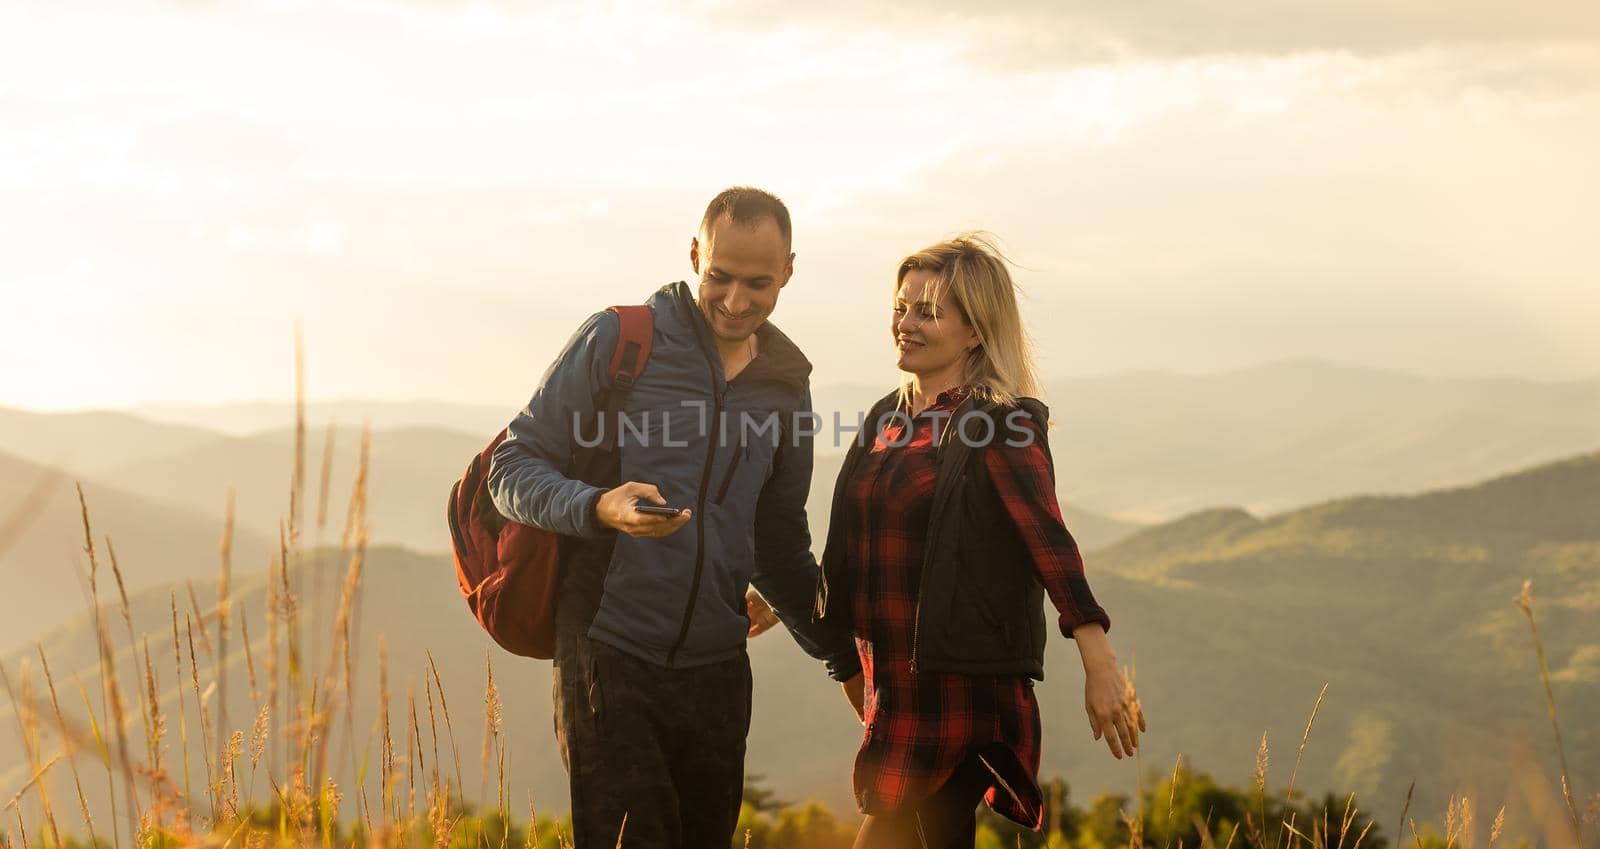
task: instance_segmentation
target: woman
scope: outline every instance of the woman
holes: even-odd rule
[[[1105,633],[1110,621],[1089,590],[1075,543],[1063,523],[1054,492],[1044,407],[1035,400],[1037,381],[1011,278],[998,251],[982,237],[968,234],[907,256],[898,268],[891,327],[904,384],[877,404],[838,476],[825,555],[821,614],[850,620],[864,670],[845,690],[866,728],[854,769],[855,793],[865,816],[856,849],[972,847],[980,799],[1023,826],[1039,829],[1044,811],[1037,783],[1041,730],[1032,679],[1042,679],[1046,631],[1042,598],[1047,593],[1059,613],[1060,630],[1076,640],[1086,674],[1085,701],[1091,730],[1119,758],[1134,751],[1146,723],[1121,674]]]

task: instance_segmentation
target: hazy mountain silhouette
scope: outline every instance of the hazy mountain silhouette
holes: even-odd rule
[[[212,494],[233,487],[237,493],[240,521],[271,532],[287,514],[289,482],[294,453],[293,432],[287,428],[241,437],[222,437],[182,451],[107,470],[103,476],[108,482],[198,509],[219,509]],[[405,428],[375,431],[371,434],[368,515],[373,540],[396,543],[422,551],[447,551],[450,544],[443,517],[445,501],[452,483],[459,478],[472,456],[483,449],[488,439],[441,429]],[[334,432],[327,501],[320,492],[327,429],[307,428],[305,468],[307,506],[304,524],[310,541],[318,539],[318,524],[323,525],[321,540],[337,541],[343,528],[362,438],[359,428],[344,428]]]
[[[0,451],[29,458],[33,462],[91,475],[110,467],[132,463],[192,448],[218,438],[214,432],[198,426],[154,421],[138,415],[108,410],[62,413],[43,413],[0,407]]]
[[[228,488],[236,490],[238,522],[272,538],[288,512],[288,472],[293,464],[293,430],[281,426],[243,436],[227,436],[182,425],[169,425],[118,414],[109,437],[95,444],[95,451],[70,468],[126,490],[221,517]],[[450,487],[491,436],[439,428],[396,427],[373,430],[369,512],[372,539],[424,551],[447,551],[448,539],[443,520],[443,504]],[[361,441],[361,428],[349,425],[335,429],[333,461],[330,470],[330,504],[323,505],[320,489],[326,425],[308,427],[306,452],[307,512],[305,525],[314,540],[319,506],[324,516],[323,540],[333,541],[340,532]],[[8,444],[33,455],[65,452],[96,414],[42,414],[7,410]],[[1085,548],[1111,543],[1141,526],[1137,523],[1118,521],[1065,502],[1063,506],[1069,526]],[[832,488],[843,453],[819,452],[811,489],[810,516],[816,538],[826,533]],[[132,444],[115,428],[125,422],[140,444]]]
[[[0,647],[11,648],[86,610],[88,563],[84,550],[84,530],[72,474],[0,453],[0,528],[15,527],[0,545],[0,613]],[[209,514],[88,479],[83,483],[102,569],[98,578],[102,598],[114,598],[117,592],[105,539],[109,536],[130,590],[191,579],[214,579],[219,567],[219,544],[224,530],[220,512]],[[239,551],[256,552],[264,548],[266,538],[241,527],[235,535]],[[224,493],[216,492],[215,498],[220,504]]]
[[[1509,378],[1431,379],[1396,372],[1301,359],[1212,374],[1142,371],[1046,381],[1044,394],[1055,422],[1052,438],[1062,499],[1104,516],[1145,522],[1163,520],[1217,504],[1238,504],[1254,510],[1275,511],[1358,492],[1409,492],[1470,482],[1498,472],[1600,447],[1600,380],[1551,383]],[[371,421],[376,429],[416,426],[455,428],[485,441],[523,404],[528,386],[509,387],[504,406],[350,401],[311,405],[313,423]],[[240,430],[274,429],[293,419],[290,404],[261,403],[209,407],[145,409],[175,421]],[[818,446],[819,466],[836,448],[830,435],[835,411],[846,426],[892,386],[892,373],[885,383],[818,384],[813,395],[826,431]]]

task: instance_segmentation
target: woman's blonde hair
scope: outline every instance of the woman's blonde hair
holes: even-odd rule
[[[1039,389],[1030,341],[1020,316],[1015,285],[1007,267],[1008,262],[988,233],[970,232],[930,246],[907,257],[899,264],[894,288],[895,298],[906,275],[916,269],[936,275],[939,284],[928,287],[925,297],[935,305],[948,290],[961,317],[976,331],[980,344],[969,353],[963,366],[962,382],[981,400],[1013,405],[1018,397],[1037,397]],[[900,385],[901,403],[909,406],[911,385],[909,377]]]

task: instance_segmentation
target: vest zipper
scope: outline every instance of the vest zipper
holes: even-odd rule
[[[909,669],[914,673],[918,672],[917,660],[920,656],[920,633],[921,611],[931,566],[934,558],[934,546],[930,545],[925,556],[922,579],[919,589],[916,611],[913,620],[912,654]],[[965,472],[961,472],[951,484],[947,490],[938,497],[930,513],[930,529],[936,531],[942,522],[946,503],[953,491],[964,483]],[[938,540],[929,540],[936,544]]]

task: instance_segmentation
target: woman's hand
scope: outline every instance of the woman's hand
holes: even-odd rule
[[[1073,630],[1085,670],[1085,708],[1094,740],[1104,739],[1115,758],[1133,755],[1139,744],[1139,735],[1147,730],[1147,724],[1136,695],[1121,672],[1104,631],[1098,623],[1088,623]]]
[[[859,673],[842,684],[845,695],[858,717],[859,721],[865,724],[864,707],[864,679],[863,674]]]
[[[749,587],[746,594],[747,613],[750,623],[747,633],[747,638],[753,638],[762,634],[779,623],[779,619],[770,606],[754,587]]]

